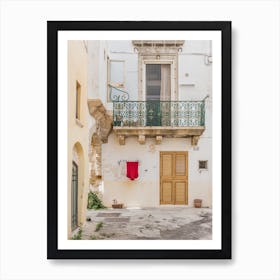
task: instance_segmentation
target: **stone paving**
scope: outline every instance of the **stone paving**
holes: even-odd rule
[[[101,239],[122,240],[157,239],[168,240],[207,240],[212,239],[212,209],[206,208],[198,208],[178,207],[174,206],[172,207],[144,208],[140,209],[116,209],[94,210],[88,210],[87,215],[87,220],[82,229],[82,239],[87,240]]]

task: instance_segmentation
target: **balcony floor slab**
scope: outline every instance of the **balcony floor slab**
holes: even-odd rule
[[[154,126],[148,127],[118,127],[114,126],[113,129],[117,136],[126,136],[124,137],[132,136],[136,136],[143,135],[147,137],[154,137],[158,136],[169,137],[180,138],[196,136],[201,136],[205,129],[206,128],[202,126],[194,127],[158,127]]]

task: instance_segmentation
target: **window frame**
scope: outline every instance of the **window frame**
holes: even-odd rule
[[[82,89],[81,85],[78,80],[76,80],[75,91],[75,119],[79,121],[81,121],[81,97]]]
[[[138,72],[138,85],[139,83],[138,92],[138,100],[141,101],[146,101],[146,65],[149,64],[169,64],[170,66],[171,82],[170,80],[171,86],[171,100],[173,101],[178,100],[178,57],[175,55],[153,55],[155,54],[147,56],[148,55],[139,55]]]
[[[170,93],[171,93],[170,99],[171,101],[174,95],[175,94],[172,94],[174,91],[174,87],[173,89],[174,84],[171,82],[175,79],[174,78],[172,74],[173,71],[172,66],[173,62],[171,61],[158,61],[157,59],[156,63],[151,63],[150,61],[146,62],[145,63],[143,77],[143,85],[144,99],[146,102],[147,98],[147,91],[146,82],[147,74],[146,76],[147,70],[147,65],[151,65],[155,64],[160,65],[170,65]],[[162,81],[161,79],[160,82]],[[161,100],[161,95],[160,98]]]
[[[125,89],[126,81],[126,61],[123,59],[110,59],[108,56],[107,58],[107,102],[113,102],[111,98],[111,86],[112,86],[119,89],[123,90]],[[123,62],[123,83],[116,84],[112,84],[111,81],[111,62]]]

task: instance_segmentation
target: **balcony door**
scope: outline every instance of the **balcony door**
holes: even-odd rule
[[[146,126],[170,126],[170,106],[171,94],[171,64],[146,64]],[[161,101],[167,101],[165,102],[159,102]]]
[[[160,152],[160,204],[165,204],[184,205],[188,204],[188,152]]]

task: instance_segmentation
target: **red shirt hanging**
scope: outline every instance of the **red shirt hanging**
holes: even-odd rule
[[[126,175],[129,179],[133,180],[137,178],[138,178],[138,162],[127,162],[127,171]]]

